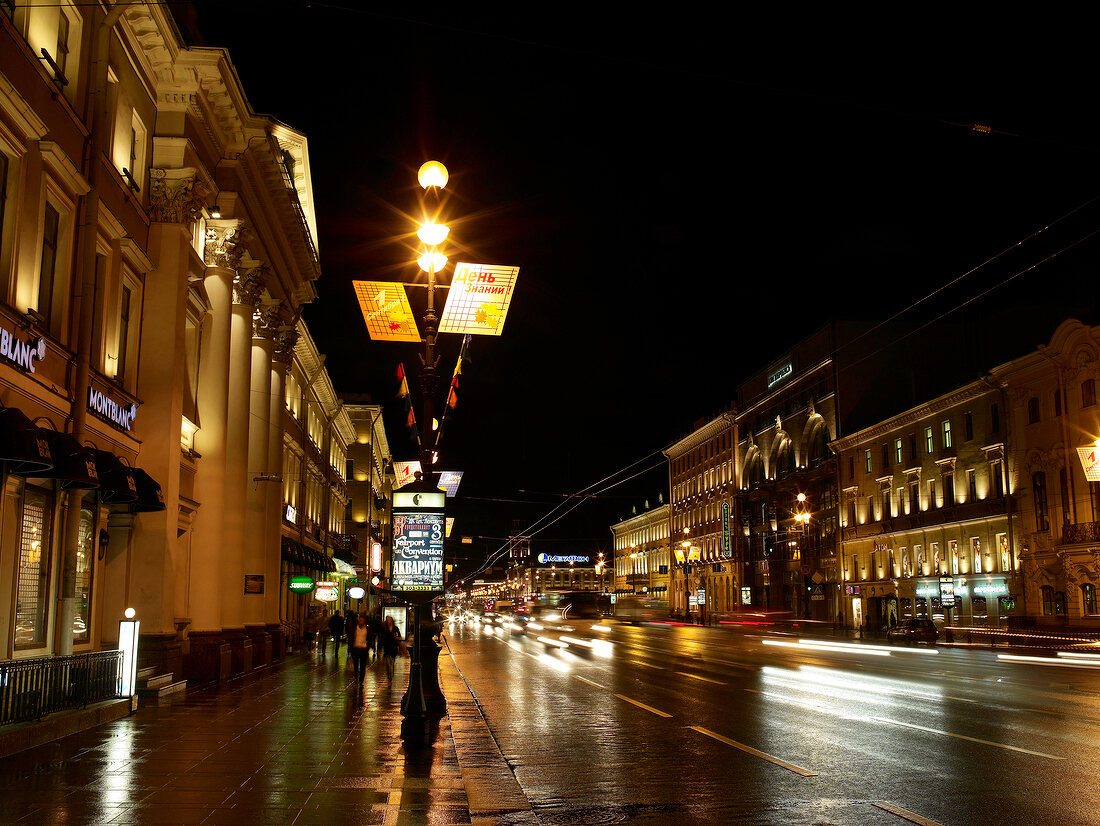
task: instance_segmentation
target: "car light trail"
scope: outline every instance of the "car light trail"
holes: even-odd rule
[[[568,644],[563,641],[541,636],[535,638],[539,641],[549,645],[564,649],[568,648]]]
[[[612,629],[610,626],[595,625],[591,628],[596,631],[610,633]]]
[[[538,630],[544,630],[544,627],[541,623],[533,622],[528,622],[527,627]]]
[[[829,646],[833,647],[838,646],[846,648],[876,650],[891,653],[910,653],[928,655],[936,655],[940,652],[934,648],[898,648],[869,644],[845,643],[840,643],[818,640],[800,638],[798,643],[811,646]]]
[[[827,651],[836,653],[857,654],[865,654],[871,656],[880,656],[889,657],[892,653],[888,650],[882,650],[868,646],[854,645],[843,646],[842,644],[824,644],[816,645],[790,641],[765,639],[762,644],[767,645],[793,648],[805,650]]]
[[[1092,669],[1100,668],[1100,660],[1080,660],[1058,659],[1050,657],[1004,654],[999,654],[998,659],[1009,661],[1024,662],[1047,666]]]
[[[593,642],[568,636],[561,636],[561,641],[589,648],[593,647]]]

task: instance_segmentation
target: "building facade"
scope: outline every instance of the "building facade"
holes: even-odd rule
[[[1100,431],[1100,408],[1095,390],[1100,379],[1100,329],[1069,318],[1058,327],[1048,344],[990,371],[990,379],[1001,388],[1013,468],[1012,484],[1019,500],[1018,538],[1024,608],[1029,622],[1047,628],[1100,630],[1096,592],[1100,585],[1100,482],[1088,480],[1085,467],[1093,468]]]
[[[1023,614],[1018,548],[1019,526],[1014,507],[1015,454],[1006,449],[1008,420],[1000,389],[992,382],[979,380],[831,443],[838,457],[842,533],[840,610],[847,625],[877,632],[910,617],[934,618],[942,623],[992,629],[1008,628],[1011,619]],[[941,593],[941,577],[946,577],[947,589]]]
[[[186,46],[165,6],[62,3],[0,6],[0,335],[0,398],[5,426],[0,530],[0,657],[24,657],[114,646],[123,609],[134,608],[141,623],[142,660],[176,676],[205,682],[243,673],[280,655],[294,631],[282,585],[288,531],[299,545],[292,564],[318,578],[332,569],[325,537],[337,534],[347,496],[340,475],[343,444],[353,436],[306,346],[300,316],[320,277],[306,136],[250,109],[226,51]],[[302,412],[288,416],[288,388],[312,381]],[[302,473],[293,484],[284,473],[284,454],[297,454]],[[284,520],[293,495],[305,506],[302,521]],[[44,444],[37,463],[29,449]]]
[[[670,523],[670,505],[662,504],[611,526],[613,555],[614,594],[631,594],[646,598],[661,600],[669,600],[669,584],[672,556],[669,539]]]
[[[349,396],[345,406],[355,431],[355,439],[347,450],[347,475],[350,499],[348,516],[345,520],[347,543],[343,550],[338,547],[336,555],[355,567],[357,584],[364,589],[364,597],[349,602],[349,608],[375,613],[381,605],[381,593],[369,583],[375,573],[385,579],[388,575],[387,565],[389,556],[385,551],[392,510],[393,467],[391,454],[382,419],[382,406]],[[373,568],[372,555],[377,555],[377,569]]]
[[[662,451],[668,460],[670,501],[668,512],[670,549],[673,562],[669,583],[669,608],[674,615],[706,619],[714,614],[736,610],[740,603],[739,590],[743,582],[742,547],[735,539],[735,526],[741,523],[741,500],[738,493],[739,472],[737,415],[730,410],[709,421],[698,423],[694,431]]]

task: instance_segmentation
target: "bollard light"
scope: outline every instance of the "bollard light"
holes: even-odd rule
[[[136,613],[133,608],[127,608],[124,613],[125,617],[119,624],[119,650],[123,652],[122,670],[120,676],[120,695],[134,698],[136,691],[139,632],[140,622],[134,618]]]

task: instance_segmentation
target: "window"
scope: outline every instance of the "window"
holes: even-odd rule
[[[52,523],[53,499],[48,491],[27,485],[24,489],[19,544],[19,567],[16,591],[16,621],[15,644],[16,649],[39,647],[46,644],[51,550],[50,530]]]
[[[75,600],[73,620],[73,642],[88,642],[90,638],[92,579],[95,552],[98,545],[94,527],[93,511],[82,507],[80,514],[77,555]]]
[[[955,503],[955,494],[953,473],[949,472],[945,472],[942,477],[943,485],[943,507],[952,507]]]
[[[991,405],[990,414],[990,424],[992,433],[999,433],[1000,429],[999,414],[999,406],[995,403]]]
[[[1011,570],[1011,562],[1009,554],[1009,548],[1006,534],[1002,533],[996,536],[1001,562],[1001,572],[1007,572]]]
[[[1096,401],[1095,383],[1094,379],[1090,378],[1084,381],[1081,386],[1082,398],[1082,407],[1088,407],[1095,405]]]
[[[934,452],[933,432],[931,427],[926,427],[924,432],[925,434],[925,445],[926,453],[931,454]]]
[[[973,573],[982,573],[985,568],[983,568],[981,540],[977,537],[970,537],[973,566]]]
[[[1096,593],[1095,586],[1091,583],[1086,583],[1081,586],[1082,596],[1082,606],[1084,615],[1094,615],[1097,613],[1096,604]]]
[[[41,315],[47,330],[52,329],[52,318],[54,283],[57,264],[60,224],[60,213],[48,202],[45,206],[43,235],[41,257],[37,312]]]
[[[1057,390],[1053,395],[1053,409],[1055,417],[1060,417],[1062,414],[1062,406],[1061,391]]]
[[[1066,616],[1066,597],[1064,592],[1060,591],[1056,591],[1053,596],[1054,616]]]
[[[1040,420],[1040,416],[1039,401],[1038,397],[1030,397],[1027,403],[1027,418],[1028,424],[1038,423]]]
[[[0,249],[2,249],[2,240],[4,236],[5,219],[6,213],[7,187],[9,164],[9,158],[2,152],[0,152]]]
[[[911,515],[917,513],[919,509],[919,483],[913,480],[909,485],[909,496],[908,511]]]
[[[948,544],[949,547],[950,571],[952,575],[958,575],[960,571],[959,568],[959,559],[958,540],[950,540]]]
[[[130,334],[130,326],[132,295],[131,289],[124,285],[121,292],[119,323],[119,336],[115,378],[120,382],[124,382],[127,372],[128,342]]]
[[[66,72],[66,67],[69,59],[70,25],[69,19],[64,11],[60,11],[58,15],[58,33],[56,49],[55,62],[58,68],[58,72],[61,78],[65,78]]]
[[[974,439],[973,432],[973,414],[970,412],[966,412],[964,419],[964,436],[966,441],[970,441]]]
[[[891,518],[892,512],[891,492],[889,488],[884,488],[882,491],[882,518],[885,519]]]
[[[1052,587],[1048,585],[1041,587],[1042,612],[1044,616],[1050,616],[1054,614],[1054,592]]]
[[[865,453],[865,468],[867,473],[872,472],[872,455],[871,450],[867,449]]]
[[[888,444],[882,444],[882,465],[884,470],[890,468],[890,459],[889,448]]]
[[[1034,473],[1032,477],[1033,496],[1035,512],[1036,528],[1037,531],[1044,532],[1049,530],[1049,519],[1047,513],[1047,496],[1045,476],[1045,472],[1040,471]]]
[[[937,500],[935,480],[929,480],[928,485],[928,508],[931,509],[936,508],[940,506]]]
[[[993,493],[996,498],[1002,498],[1004,495],[1004,489],[1003,466],[999,460],[990,464],[990,473],[993,485]]]
[[[895,462],[899,465],[902,464],[903,460],[902,445],[902,440],[899,438],[894,441]]]
[[[952,441],[951,424],[950,420],[946,420],[942,422],[943,444],[944,448],[951,448],[953,445]]]
[[[972,503],[977,501],[976,476],[976,473],[974,469],[967,469],[968,497],[967,501]]]

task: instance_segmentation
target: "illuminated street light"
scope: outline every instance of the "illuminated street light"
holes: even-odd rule
[[[418,181],[423,188],[437,187],[441,189],[445,187],[449,179],[449,175],[447,169],[441,162],[435,161],[427,161],[418,169]]]
[[[449,233],[449,227],[444,224],[440,224],[432,222],[427,222],[420,227],[417,231],[417,236],[423,243],[429,247],[435,247],[442,243],[447,237]]]

